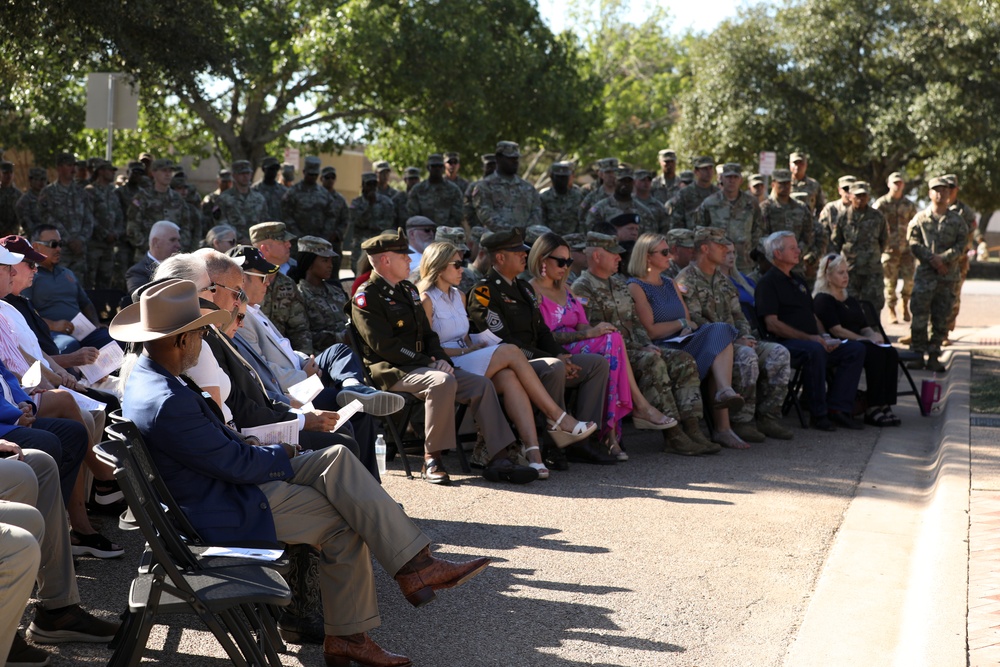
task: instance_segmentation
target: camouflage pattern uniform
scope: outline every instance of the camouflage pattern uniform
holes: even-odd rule
[[[134,249],[133,262],[142,261],[148,250],[148,238],[150,229],[157,221],[164,220],[172,221],[180,227],[180,236],[182,248],[187,249],[192,247],[191,231],[196,222],[192,218],[191,210],[186,201],[176,192],[169,188],[162,194],[151,188],[147,190],[140,190],[131,203],[128,210],[126,228],[129,242]]]
[[[452,183],[458,187],[460,191],[464,194],[469,188],[470,182],[463,178],[459,176],[453,180],[448,178],[447,174],[444,178],[447,181]]]
[[[694,183],[679,191],[668,205],[671,229],[680,228],[695,229],[697,225],[697,210],[707,198],[720,191],[719,187],[713,183],[707,188],[703,188]]]
[[[462,220],[462,208],[463,192],[451,181],[445,179],[440,183],[432,183],[428,180],[421,181],[414,186],[407,196],[407,218],[418,215],[422,215],[434,221],[437,225],[454,226],[461,226]]]
[[[11,183],[11,184],[5,187],[0,186],[0,236],[15,235],[20,234],[19,223],[16,210],[17,205],[24,193]]]
[[[303,301],[295,282],[288,276],[279,272],[275,274],[275,279],[266,291],[265,296],[259,307],[261,312],[270,319],[282,334],[289,339],[294,350],[307,354],[314,354],[313,339]]]
[[[648,208],[652,214],[653,224],[653,228],[649,230],[643,230],[665,235],[669,231],[670,219],[665,206],[658,200],[651,196],[647,199],[643,199],[633,194],[634,199]]]
[[[588,192],[585,192],[578,209],[578,215],[581,226],[585,223],[586,218],[592,208],[599,202],[614,195],[607,193],[601,185],[597,185]]]
[[[44,187],[39,196],[39,216],[42,223],[54,225],[59,232],[64,245],[61,264],[78,276],[87,276],[87,242],[93,237],[94,221],[86,205],[84,188],[75,182],[63,187],[59,182],[54,182]],[[79,241],[84,245],[80,252],[72,252],[68,242]]]
[[[954,301],[954,286],[960,277],[959,258],[964,251],[969,227],[958,213],[950,209],[940,216],[935,216],[929,207],[917,213],[908,225],[907,237],[911,253],[918,260],[910,306],[911,314],[911,349],[936,357],[940,352],[941,343],[948,337],[947,325]],[[929,264],[933,254],[939,255],[948,267],[946,275],[941,275]],[[932,327],[928,338],[928,321]]]
[[[827,204],[820,213],[819,222],[825,237],[828,252],[839,252],[839,246],[833,245],[833,239],[839,222],[843,217],[850,206],[849,204],[844,204],[842,200],[838,199]],[[905,228],[903,234],[905,237]]]
[[[807,207],[792,199],[786,204],[782,204],[770,195],[761,206],[760,224],[752,231],[750,240],[752,249],[758,247],[762,238],[778,231],[791,231],[797,240],[802,253],[800,261],[796,268],[799,272],[804,274],[805,264],[810,259],[815,240],[815,230],[812,216]]]
[[[398,192],[392,198],[395,214],[395,227],[405,227],[405,223],[408,218],[408,194],[405,190]]]
[[[571,185],[565,194],[560,195],[554,188],[547,188],[539,194],[542,214],[542,223],[560,236],[579,232],[581,227],[579,217],[579,211],[584,195],[583,191],[575,185]]]
[[[725,237],[734,243],[736,255],[736,268],[743,273],[751,270],[757,264],[748,256],[754,246],[751,242],[752,230],[761,223],[761,210],[756,198],[748,192],[740,191],[736,199],[729,201],[721,190],[706,198],[695,212],[695,225],[699,226],[720,228],[725,231]]]
[[[826,198],[818,181],[807,176],[801,180],[792,179],[792,193],[806,193],[808,202],[807,206],[812,216],[816,216],[826,205]]]
[[[349,211],[351,227],[353,231],[353,240],[351,252],[352,262],[356,265],[357,259],[360,255],[361,244],[369,238],[379,235],[383,231],[394,229],[396,222],[395,208],[391,199],[381,194],[376,194],[376,202],[372,205],[364,196],[358,196],[352,200]]]
[[[86,282],[86,286],[111,287],[121,289],[125,288],[124,276],[132,261],[131,248],[125,243],[125,217],[120,207],[114,184],[100,185],[94,183],[85,188],[87,205],[94,220],[93,236],[88,246],[88,256]],[[116,238],[113,242],[106,239],[112,235]]]
[[[638,215],[640,219],[640,232],[656,232],[657,225],[655,216],[646,206],[631,197],[626,201],[621,201],[613,196],[602,199],[592,206],[587,215],[584,227],[591,230],[599,222],[609,222],[616,217],[624,213],[633,213]]]
[[[840,248],[848,263],[849,277],[848,294],[858,299],[871,302],[879,313],[884,305],[885,299],[882,277],[881,254],[886,249],[889,238],[888,230],[884,216],[877,209],[867,206],[860,211],[849,207],[837,227],[836,234],[833,240]]]
[[[23,194],[16,204],[15,210],[19,225],[25,234],[29,235],[36,225],[41,224],[38,208],[39,196],[29,189],[28,191]]]
[[[222,193],[216,200],[220,213],[218,224],[228,224],[236,229],[238,239],[249,239],[249,229],[258,223],[268,221],[265,217],[267,203],[263,195],[250,188],[247,193],[243,194],[234,186]]]
[[[318,353],[337,343],[342,343],[347,324],[347,318],[344,309],[349,297],[340,286],[324,282],[318,287],[310,284],[307,280],[303,279],[298,282],[297,288],[307,315],[313,350]]]
[[[335,190],[331,190],[329,195],[333,202],[333,206],[335,219],[334,228],[336,234],[336,238],[324,237],[330,240],[336,254],[333,258],[334,276],[339,276],[344,242],[350,229],[351,217],[348,203],[342,195]]]
[[[585,270],[572,285],[571,291],[584,305],[588,319],[592,325],[605,321],[616,326],[622,335],[638,386],[649,402],[666,415],[680,419],[701,418],[703,409],[697,366],[692,356],[683,351],[661,348],[657,351],[641,349],[653,345],[647,332],[639,321],[625,278],[617,274],[606,280],[599,279]]]
[[[652,183],[651,196],[665,206],[669,202],[676,196],[681,189],[682,184],[679,177],[676,175],[668,181],[662,172],[653,179]]]
[[[948,332],[953,331],[956,325],[957,318],[961,303],[961,291],[968,273],[970,261],[967,252],[973,245],[975,233],[977,229],[975,213],[971,207],[960,201],[956,201],[950,208],[961,216],[968,228],[967,241],[959,261],[959,278],[955,283],[955,293],[953,306],[948,321]]]
[[[908,303],[912,293],[915,263],[907,242],[906,232],[909,221],[913,218],[917,211],[916,205],[905,196],[894,200],[889,193],[874,201],[873,207],[884,215],[888,232],[887,246],[881,257],[886,301],[890,309],[895,309],[897,302],[897,280],[901,277],[903,281],[901,293],[904,303]]]
[[[750,423],[755,416],[779,420],[788,385],[791,379],[790,356],[788,349],[776,342],[756,341],[755,347],[734,342],[733,389],[745,399],[745,405],[738,413],[731,413],[732,423]],[[741,339],[755,340],[752,330],[742,311],[737,290],[729,279],[718,271],[707,277],[693,261],[677,277],[677,285],[687,304],[691,321],[699,325],[716,322],[729,324],[737,328]]]
[[[127,217],[128,211],[131,203],[139,193],[146,189],[140,185],[132,185],[127,182],[120,186],[116,187],[115,192],[122,210],[123,216]]]
[[[473,201],[480,224],[490,231],[494,232],[517,227],[525,228],[542,224],[542,210],[539,196],[535,188],[518,176],[506,177],[496,172],[480,181],[473,192]]]
[[[269,184],[261,181],[252,185],[251,190],[263,196],[265,203],[263,214],[263,221],[278,221],[283,220],[282,213],[282,200],[288,189],[276,180]]]
[[[282,218],[289,232],[298,237],[309,235],[331,240],[338,227],[340,213],[336,202],[320,184],[306,185],[305,181],[300,181],[287,190],[282,201]]]

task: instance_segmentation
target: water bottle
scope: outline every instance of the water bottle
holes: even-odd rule
[[[379,474],[383,476],[386,472],[386,443],[382,434],[379,433],[375,442],[375,452]]]

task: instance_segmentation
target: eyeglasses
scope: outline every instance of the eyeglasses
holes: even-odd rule
[[[664,249],[657,251],[653,251],[654,254],[659,254],[664,257],[668,257],[670,253],[669,249]]]
[[[241,288],[234,288],[230,287],[217,283],[211,283],[207,289],[214,293],[216,288],[221,288],[226,290],[232,293],[241,300],[245,299],[246,297],[244,290]]]
[[[268,275],[255,272],[247,271],[244,272],[245,276],[246,275],[257,277],[264,279],[268,278]]]
[[[62,245],[60,240],[52,240],[50,241],[35,241],[36,244],[44,246],[51,248],[58,248]]]
[[[37,269],[37,264],[33,261],[25,261],[25,264],[29,271],[36,271]]]
[[[554,257],[550,256],[545,258],[553,262],[560,268],[564,268],[568,267],[572,264],[573,260],[572,258],[568,258]]]
[[[467,262],[463,260],[454,260],[447,264],[457,269],[462,269],[467,266]]]
[[[235,317],[237,324],[242,324],[246,317],[246,313],[238,313]]]

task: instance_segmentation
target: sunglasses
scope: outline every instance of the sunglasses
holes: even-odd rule
[[[653,251],[653,254],[659,254],[664,257],[668,257],[670,253],[669,249],[664,249],[657,251]]]
[[[60,240],[53,240],[49,241],[36,241],[35,243],[39,245],[55,249],[61,247],[62,244]]]
[[[322,180],[332,180],[336,179],[336,176],[331,174],[327,174],[327,175],[322,176]]]
[[[568,267],[572,264],[573,260],[572,258],[550,257],[545,258],[553,262],[560,268],[564,268]]]
[[[462,269],[467,266],[467,262],[464,260],[454,260],[447,264],[457,269]]]
[[[33,271],[37,270],[37,264],[33,261],[25,261],[25,265],[27,266],[28,270]]]
[[[241,288],[234,288],[220,284],[216,283],[211,283],[209,288],[214,294],[215,288],[219,288],[224,289],[230,292],[240,299],[242,300],[246,298],[245,291]]]
[[[246,317],[246,313],[238,313],[235,317],[235,319],[238,324],[242,324]]]

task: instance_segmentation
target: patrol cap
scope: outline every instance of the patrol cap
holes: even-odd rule
[[[621,165],[616,171],[616,178],[619,180],[629,179],[630,180],[634,180],[634,173],[631,167],[625,165]]]
[[[378,178],[376,172],[363,172],[361,175],[361,180],[362,184],[369,182],[377,182]]]
[[[894,172],[889,175],[887,182],[889,184],[897,182],[905,182],[905,178],[902,173],[898,172]]]
[[[270,156],[264,158],[261,163],[262,171],[273,167],[280,167],[280,163],[278,161],[275,157]]]
[[[694,180],[694,175],[693,171],[688,170],[684,170],[678,175],[679,180],[689,186]]]
[[[572,174],[573,167],[571,162],[556,162],[551,165],[550,170],[551,175],[568,176]]]
[[[724,164],[722,170],[722,176],[733,175],[742,176],[742,166],[738,163],[730,162]]]
[[[390,171],[391,167],[388,161],[379,161],[374,164],[374,171],[380,173],[384,171]]]
[[[784,169],[775,169],[772,174],[772,181],[776,183],[786,183],[791,182],[792,178],[790,170]]]
[[[846,175],[838,178],[838,188],[842,189],[851,185],[858,179],[852,175]]]
[[[436,228],[436,223],[426,216],[416,215],[407,219],[406,224],[406,230],[421,228]]]
[[[790,163],[802,161],[808,162],[808,155],[802,152],[791,152],[789,159]]]
[[[306,252],[314,254],[321,257],[331,257],[338,256],[330,242],[322,238],[314,236],[303,236],[298,239],[297,246],[300,253]]]
[[[393,252],[401,254],[409,254],[409,243],[403,228],[398,228],[394,231],[388,230],[368,239],[361,244],[361,248],[369,255],[373,255],[388,252]]]
[[[708,156],[700,156],[693,159],[693,168],[698,169],[715,166],[714,159]]]
[[[476,243],[480,243],[482,236],[487,232],[486,228],[480,225],[476,225],[471,228],[470,232],[472,240]]]
[[[321,169],[321,159],[315,156],[307,156],[304,161],[303,173],[308,175],[319,174]],[[282,169],[288,171],[291,165],[287,165]],[[294,167],[290,169],[294,172]]]
[[[97,170],[106,169],[110,169],[114,171],[118,171],[118,167],[114,166],[111,162],[99,158],[95,160],[95,164],[94,169]]]
[[[0,161],[0,171],[5,172],[13,172],[14,167],[14,163],[7,161]]]
[[[936,177],[929,180],[929,189],[935,189],[940,187],[945,188],[950,187],[946,180],[942,177]]]
[[[275,273],[279,270],[278,265],[273,264],[265,260],[258,249],[249,245],[239,245],[230,249],[226,254],[231,257],[236,258],[243,258],[242,268],[246,272],[268,275]]]
[[[59,166],[71,164],[75,165],[76,159],[73,153],[64,152],[57,155],[56,160],[56,165]]]
[[[442,155],[437,153],[435,153],[428,156],[427,161],[427,166],[444,165],[444,159]]]
[[[481,154],[481,160],[484,165],[491,164],[496,162],[496,154]]]
[[[652,172],[643,168],[634,170],[634,180],[651,180],[653,176]]]
[[[850,193],[853,195],[864,194],[870,194],[870,188],[869,183],[862,181],[857,181],[851,185]]]
[[[28,176],[29,180],[36,179],[47,179],[47,173],[45,169],[37,167],[29,168]]]
[[[224,181],[232,181],[232,174],[231,170],[227,169],[221,169],[218,173],[218,179]]]
[[[521,228],[513,228],[494,232],[488,232],[483,235],[480,242],[481,246],[490,252],[507,251],[523,251],[527,252],[530,248],[524,241],[524,237]]]
[[[563,236],[563,239],[572,250],[578,251],[583,250],[586,246],[586,236],[581,233],[571,233]]]
[[[269,239],[283,241],[289,241],[295,239],[295,235],[288,232],[284,222],[276,221],[269,221],[256,224],[251,227],[249,232],[251,243],[255,244],[261,241]]]
[[[158,158],[160,159],[153,160],[150,166],[150,170],[154,171],[170,169],[173,170],[174,164],[172,160],[168,158]]]
[[[283,163],[281,166],[281,170],[283,174],[289,175],[293,175],[295,170],[295,166],[289,163]]]
[[[693,243],[695,247],[708,241],[723,245],[729,244],[731,242],[726,238],[724,229],[713,227],[707,227],[699,226],[694,230],[693,237]]]
[[[128,164],[127,170],[131,172],[132,171],[137,170],[141,171],[145,171],[146,167],[142,162],[138,161],[133,161]]]
[[[603,234],[596,232],[587,232],[586,237],[585,247],[592,248],[600,248],[612,253],[619,254],[624,253],[625,249],[619,244],[617,238],[611,235]]]
[[[511,158],[520,157],[519,145],[517,143],[509,141],[501,141],[496,144],[495,154],[498,158],[501,156]]]
[[[450,243],[455,246],[460,250],[467,253],[471,250],[466,243],[466,236],[463,227],[455,227],[441,226],[436,229],[434,241],[441,241]]]
[[[460,157],[459,153],[455,152],[449,152],[445,153],[445,163],[451,163],[452,161],[456,162],[460,162]]]
[[[408,179],[413,178],[420,179],[420,172],[419,168],[413,167],[407,167],[404,171],[404,179]]]
[[[631,224],[640,225],[640,215],[633,213],[623,213],[616,216],[609,221],[614,227],[619,228]]]
[[[686,228],[677,228],[669,231],[667,235],[668,245],[689,248],[694,248],[694,231]]]
[[[152,161],[153,157],[151,153],[147,152],[141,152],[139,156],[138,157],[138,161],[143,161],[147,160]]]
[[[331,166],[326,166],[322,168],[321,173],[321,178],[325,178],[329,176],[336,178],[337,174],[335,167]]]
[[[253,169],[252,170],[251,163],[247,160],[238,160],[233,162],[231,166],[231,170],[234,175],[237,174],[252,173]]]
[[[957,175],[953,174],[946,174],[940,177],[951,187],[958,187],[958,179]]]
[[[90,157],[84,162],[84,166],[92,170],[96,169],[99,162],[103,162],[103,158],[94,157]]]
[[[547,233],[551,233],[553,231],[548,226],[542,225],[530,225],[525,232],[525,241],[528,245],[532,245],[538,238]]]
[[[175,174],[172,178],[170,182],[170,188],[177,189],[187,187],[187,182],[185,177],[182,172],[181,174]]]
[[[668,149],[663,149],[658,152],[658,159],[662,161],[676,161],[676,152],[672,149],[666,148]]]
[[[748,180],[749,186],[754,186],[759,184],[763,184],[765,181],[764,177],[760,173],[752,174]]]
[[[619,166],[619,162],[617,158],[611,157],[599,159],[597,163],[599,171],[611,171],[616,170]]]

